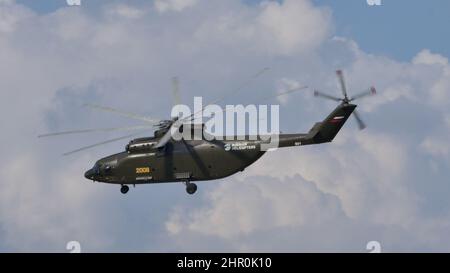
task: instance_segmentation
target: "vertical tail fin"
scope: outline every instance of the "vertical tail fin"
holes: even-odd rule
[[[322,143],[327,142],[331,142],[340,130],[349,117],[355,109],[357,105],[349,104],[341,104],[326,118],[321,122],[315,124],[308,134],[308,138],[310,138],[314,144]]]

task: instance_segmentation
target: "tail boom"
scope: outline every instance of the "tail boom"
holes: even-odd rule
[[[352,104],[342,103],[335,109],[321,122],[316,123],[307,134],[281,134],[279,140],[279,147],[285,147],[305,145],[319,144],[329,142],[333,140],[344,124],[356,108],[356,105]]]

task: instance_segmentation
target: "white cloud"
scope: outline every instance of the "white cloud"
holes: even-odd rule
[[[145,11],[141,9],[129,5],[123,4],[117,4],[119,5],[114,5],[107,9],[106,13],[110,16],[115,17],[115,16],[122,17],[130,19],[137,19],[141,18],[145,15]]]
[[[424,49],[416,55],[412,61],[412,63],[419,66],[421,65],[426,67],[433,68],[435,73],[440,79],[434,82],[429,91],[430,93],[430,99],[432,103],[439,105],[448,105],[450,102],[450,68],[448,58],[438,54],[432,53],[428,49]]]
[[[200,1],[198,0],[155,0],[154,4],[156,9],[160,12],[175,11],[179,12],[187,8],[191,7],[195,5]]]
[[[195,35],[199,42],[218,41],[222,44],[230,45],[233,47],[239,47],[245,51],[273,54],[286,55],[305,54],[315,50],[327,37],[329,30],[330,13],[327,9],[319,8],[312,6],[309,0],[287,0],[280,3],[275,1],[263,2],[257,10],[245,8],[241,10],[230,13],[222,13],[215,20],[204,22]]]
[[[72,239],[83,243],[88,242],[89,247],[93,249],[106,246],[106,241],[101,232],[104,227],[101,223],[96,222],[99,216],[96,208],[92,206],[92,200],[104,200],[99,189],[79,181],[78,177],[80,166],[82,167],[87,158],[83,157],[70,166],[65,166],[56,172],[42,173],[40,168],[45,168],[33,154],[18,155],[10,162],[1,168],[0,173],[6,183],[2,182],[2,191],[0,203],[1,228],[5,233],[2,242],[2,247],[9,246],[12,250],[23,251],[65,251],[65,244]]]
[[[440,105],[448,105],[450,102],[450,67],[447,66],[445,70],[443,71],[441,75],[441,79],[432,86],[430,91],[431,95],[431,98],[434,103]]]
[[[14,5],[14,1],[6,0],[2,0],[0,3],[0,33],[10,33],[14,31],[18,22],[32,15],[24,9],[18,6]]]
[[[438,139],[426,138],[422,144],[422,147],[429,153],[435,156],[448,156],[450,153],[450,148],[449,144],[448,139]]]
[[[287,78],[282,78],[279,82],[279,86],[277,92],[278,96],[277,99],[281,104],[286,104],[288,101],[289,97],[287,92],[301,88],[306,88],[306,85],[301,85],[298,81]]]
[[[170,231],[176,234],[188,231],[210,235],[214,235],[228,239],[232,239],[259,231],[270,230],[281,227],[298,227],[308,225],[319,225],[331,220],[346,216],[340,208],[339,199],[332,195],[326,194],[317,189],[315,184],[297,176],[280,180],[274,178],[260,177],[256,176],[242,181],[232,181],[222,184],[207,198],[211,205],[194,212],[190,215],[191,221],[187,223],[180,221],[184,212],[179,210],[171,216],[167,224]]]
[[[444,66],[448,66],[448,58],[445,57],[441,55],[432,53],[429,49],[424,49],[415,56],[412,60],[413,64],[419,64],[432,65],[436,64]]]
[[[259,32],[263,33],[263,44],[271,44],[274,40],[277,48],[280,53],[288,54],[293,53],[307,49],[315,48],[327,37],[329,29],[329,13],[325,10],[313,7],[310,1],[298,0],[287,0],[280,3],[275,1],[263,2],[262,7],[263,10],[257,19],[260,28]]]

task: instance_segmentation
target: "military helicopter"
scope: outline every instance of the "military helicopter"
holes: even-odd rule
[[[76,130],[45,134],[38,137],[44,137],[103,131],[146,129],[156,127],[153,136],[133,139],[127,144],[124,151],[98,160],[92,168],[85,172],[85,178],[94,181],[121,185],[120,192],[126,194],[129,190],[129,185],[153,183],[184,182],[187,194],[194,194],[197,190],[196,181],[214,180],[230,176],[245,169],[264,155],[266,151],[261,148],[264,143],[262,139],[251,139],[247,134],[243,139],[223,140],[208,140],[204,138],[193,140],[184,139],[176,140],[172,137],[174,131],[181,132],[187,123],[193,119],[193,115],[182,118],[177,117],[167,120],[157,120],[131,113],[125,112],[112,108],[89,104],[88,107],[98,110],[112,112],[137,120],[142,121],[150,125],[136,127]],[[348,97],[347,91],[342,70],[336,71],[343,97],[341,98],[326,94],[318,91],[314,91],[314,96],[333,100],[340,103],[323,121],[315,123],[307,133],[285,134],[279,134],[278,147],[291,147],[331,142],[340,130],[352,113],[361,129],[366,127],[359,115],[355,110],[357,106],[351,103],[356,99],[375,94],[376,90],[373,86],[368,90],[352,97]],[[128,135],[78,149],[64,154],[67,155],[112,142],[130,138],[135,135]],[[193,134],[205,135],[204,124],[195,124],[189,127]],[[179,101],[178,89],[178,81],[175,77],[173,81],[173,94],[177,102]],[[302,87],[289,90],[279,95],[283,95],[306,88]]]

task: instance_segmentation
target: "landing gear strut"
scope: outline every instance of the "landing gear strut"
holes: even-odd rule
[[[126,185],[122,185],[120,190],[122,194],[126,194],[129,190],[129,187]]]
[[[193,194],[197,191],[197,185],[194,183],[192,183],[188,181],[186,182],[185,183],[186,187],[186,191],[187,193],[192,195]]]

